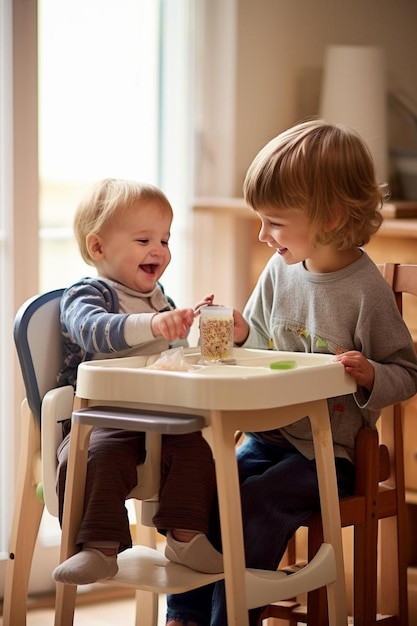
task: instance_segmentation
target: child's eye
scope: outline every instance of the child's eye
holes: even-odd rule
[[[169,245],[169,241],[167,240],[163,240],[161,241],[162,245],[163,245],[168,247]]]
[[[149,243],[149,239],[137,239],[136,241],[141,244],[144,245],[148,244]]]

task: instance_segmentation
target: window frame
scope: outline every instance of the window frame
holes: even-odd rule
[[[10,0],[3,0],[1,5],[0,24],[0,78],[1,84],[0,123],[2,128],[0,150],[0,196],[1,226],[0,230],[1,262],[0,298],[2,303],[1,322],[2,360],[1,364],[2,388],[8,392],[0,394],[1,438],[9,442],[1,456],[1,515],[0,590],[4,585],[7,554],[4,549],[7,545],[13,509],[8,504],[13,502],[17,476],[18,448],[21,433],[19,417],[24,390],[13,341],[13,324],[15,314],[21,303],[36,292],[38,284],[37,265],[27,261],[37,257],[37,238],[32,237],[38,228],[37,217],[38,195],[37,174],[37,102],[36,79],[36,2],[14,2]]]

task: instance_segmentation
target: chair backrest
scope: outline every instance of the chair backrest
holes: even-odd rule
[[[404,475],[403,424],[403,404],[401,403],[383,410],[379,422],[380,440],[388,449],[391,462],[391,475],[385,482],[391,486],[395,485],[403,497],[405,492]],[[403,314],[403,306],[408,294],[409,295],[417,298],[417,265],[387,263],[380,268],[384,277],[393,289],[399,311]],[[408,326],[411,333],[415,335],[415,328],[413,329],[409,322]]]
[[[58,289],[34,297],[24,303],[17,312],[14,325],[14,338],[26,392],[26,397],[31,411],[41,426],[41,406],[43,398],[48,391],[56,387],[58,373],[62,364],[61,334],[59,316],[59,304],[64,289]]]
[[[384,273],[383,271],[385,277],[391,285],[394,291],[399,309],[402,313],[403,305],[403,295],[406,294],[417,296],[417,272],[416,265],[408,264],[394,264],[386,263]]]

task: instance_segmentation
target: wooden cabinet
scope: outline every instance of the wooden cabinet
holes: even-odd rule
[[[379,230],[365,247],[365,249],[371,257],[377,263],[391,262],[417,264],[417,219],[397,219],[395,220],[385,220]],[[408,326],[412,333],[417,344],[417,304],[414,297],[409,299],[405,296],[404,303],[404,316]]]
[[[247,207],[242,198],[196,198],[192,204],[193,214],[194,253],[193,274],[193,301],[198,301],[204,293],[214,293],[216,302],[242,310],[265,263],[272,254],[271,249],[257,239],[260,226],[260,221],[256,213]]]

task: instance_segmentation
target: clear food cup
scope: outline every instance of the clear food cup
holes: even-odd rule
[[[210,305],[200,308],[200,337],[201,357],[202,361],[221,361],[233,358],[233,338],[234,332],[233,309],[229,307],[214,305]]]

